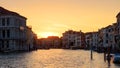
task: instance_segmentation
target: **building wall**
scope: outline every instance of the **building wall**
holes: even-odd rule
[[[84,33],[80,32],[82,31],[77,31],[69,30],[67,32],[66,30],[63,34],[62,40],[63,46],[63,48],[69,48],[77,46],[82,47],[84,46],[84,39],[85,41],[84,37]]]
[[[92,44],[92,33],[90,32],[91,33],[87,32],[89,33],[85,33],[85,39],[86,47],[89,49]]]
[[[93,32],[92,35],[92,44],[93,48],[97,48],[98,46],[98,32]]]
[[[0,47],[1,45],[0,49],[4,51],[4,50],[8,50],[12,51],[17,50],[25,50],[28,48],[24,45],[26,45],[25,40],[26,42],[26,30],[25,32],[26,28],[26,19],[22,18],[18,16],[8,15],[3,15],[5,16],[0,16],[0,43],[1,41]]]

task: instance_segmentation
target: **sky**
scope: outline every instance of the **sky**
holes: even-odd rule
[[[116,16],[120,11],[120,0],[0,0],[0,6],[1,6],[7,9],[18,13],[23,16],[27,17],[27,24],[28,26],[32,26],[32,30],[37,34],[38,38],[41,38],[46,37],[52,35],[61,37],[63,35],[61,34],[68,30],[80,31],[80,30],[84,32],[89,32],[96,31],[101,28],[106,26],[111,25],[111,24],[116,22]]]

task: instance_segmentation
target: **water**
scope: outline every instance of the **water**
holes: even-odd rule
[[[116,68],[120,68],[120,65],[116,65],[111,62],[111,66],[109,67],[108,67],[107,62],[104,62],[103,55],[104,54],[100,53],[93,52],[93,59],[91,62],[90,57],[90,51],[80,50],[71,50],[55,49],[51,49],[49,50],[39,50],[30,52],[20,53],[14,53],[4,54],[0,54],[0,68]]]

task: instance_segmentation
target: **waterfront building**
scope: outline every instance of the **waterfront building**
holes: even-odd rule
[[[48,38],[47,38],[50,48],[61,48],[62,46],[62,45],[61,42],[62,44],[61,38],[60,38],[57,36],[48,36]]]
[[[62,40],[63,48],[69,48],[75,44],[75,31],[71,30],[67,30],[69,31],[65,31],[63,34]]]
[[[63,48],[68,48],[75,47],[84,48],[85,46],[85,41],[84,43],[85,40],[84,33],[80,31],[76,32],[78,31],[69,30],[67,32],[66,30],[63,34],[62,40]]]
[[[27,18],[18,14],[18,13],[10,11],[1,7],[0,8],[0,50],[3,51],[11,51],[24,50],[28,50],[29,48],[29,47],[26,42],[28,39],[27,35],[26,37],[28,31],[29,33],[30,31],[28,27],[27,29],[26,22]],[[30,44],[32,44],[31,42],[29,45],[31,46]]]
[[[116,15],[117,21],[117,23],[120,23],[120,12]]]
[[[33,35],[32,33],[33,37],[33,39],[31,38],[33,41],[33,49],[38,49],[38,41],[37,43],[38,39],[37,34],[35,34],[32,30]]]
[[[85,41],[87,49],[90,49],[92,46],[93,49],[97,49],[98,45],[98,32],[89,32],[85,33]]]
[[[98,51],[104,51],[104,48],[113,47],[114,47],[113,41],[114,41],[113,27],[110,25],[106,27],[99,30],[98,39]]]
[[[85,43],[85,37],[84,33],[80,31],[81,32],[76,32],[75,41],[75,47],[78,47],[83,49],[86,48]]]
[[[119,32],[120,24],[119,26],[120,18],[120,14],[119,12],[117,16],[116,15],[117,20],[117,23],[113,23],[112,25],[108,25],[107,27],[101,28],[98,32],[98,48],[100,49],[97,49],[102,51],[103,48],[109,48],[110,47],[112,51],[115,51],[120,49],[118,42],[120,41],[118,41],[120,38],[119,37],[120,33],[119,35],[120,30]]]
[[[118,34],[117,27],[117,23],[114,23],[112,24],[113,28],[113,35],[114,35],[113,39],[114,47],[114,52],[116,52],[118,47],[117,46],[116,42],[116,38]]]
[[[117,19],[117,21],[114,27],[115,29],[115,33],[114,31],[115,37],[115,50],[120,52],[120,12],[119,12],[116,17]]]
[[[115,45],[114,39],[115,41],[114,36],[115,38],[114,30],[114,26],[112,25],[110,25],[105,28],[107,28],[108,38],[108,47],[110,47],[113,52]]]
[[[57,36],[48,36],[50,37],[38,39],[37,44],[38,42],[38,46],[37,47],[41,49],[45,49],[54,48],[62,48],[62,42],[61,38],[60,38]]]
[[[103,45],[104,42],[105,44],[105,39],[103,39],[105,36],[104,32],[105,34],[105,28],[100,28],[102,29],[98,30],[98,42],[97,51],[100,51],[102,47],[106,47],[108,45]]]
[[[89,32],[85,33],[85,41],[87,49],[90,49],[90,47],[92,44],[92,32]]]
[[[35,42],[35,36],[34,38],[35,35],[32,30],[32,28],[27,26],[26,29],[26,40],[27,38],[26,42],[26,46],[29,46],[27,48],[29,49],[27,50],[32,50],[33,48],[34,46],[35,48],[34,40]],[[34,45],[33,46],[33,44],[34,44]]]
[[[49,49],[50,48],[49,44],[50,42],[46,39],[48,38],[40,38],[39,40],[38,38],[37,44],[38,42],[38,46],[36,46],[40,49]]]
[[[96,50],[98,46],[98,32],[92,32],[92,45],[93,49],[95,49]]]

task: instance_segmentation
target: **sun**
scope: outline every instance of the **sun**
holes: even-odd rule
[[[40,32],[38,35],[39,38],[47,38],[49,36],[59,36],[57,33],[53,32]]]

